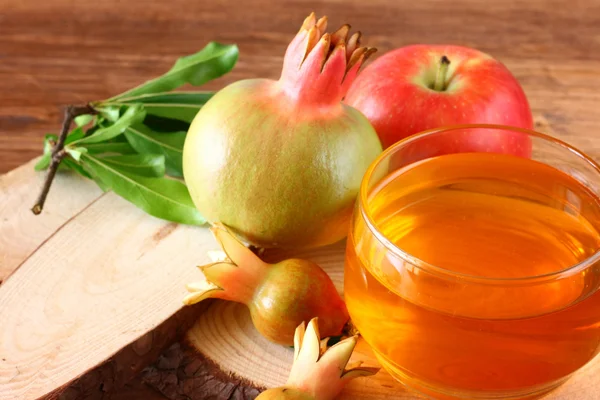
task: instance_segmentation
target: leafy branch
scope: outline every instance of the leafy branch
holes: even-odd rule
[[[61,162],[67,154],[64,149],[64,146],[69,130],[74,118],[84,115],[94,115],[96,112],[90,105],[78,106],[71,105],[66,108],[63,123],[60,134],[57,141],[51,151],[50,156],[50,162],[44,183],[41,191],[31,211],[36,215],[41,213],[54,178]]]
[[[158,77],[111,98],[78,106],[71,105],[66,108],[60,135],[49,134],[45,136],[43,154],[35,166],[36,170],[48,169],[43,187],[31,211],[36,215],[41,213],[53,181],[59,169],[69,169],[95,181],[103,190],[111,190],[153,216],[176,222],[198,225],[206,222],[194,207],[185,185],[179,178],[183,177],[182,164],[182,155],[186,132],[195,115],[214,93],[203,91],[174,91],[187,83],[197,86],[228,73],[234,66],[238,57],[237,46],[212,42],[198,52],[178,59],[169,71]],[[76,127],[70,131],[73,121]]]

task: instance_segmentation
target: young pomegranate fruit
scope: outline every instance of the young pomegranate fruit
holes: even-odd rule
[[[313,13],[308,17],[286,51],[280,80],[258,79],[243,80],[227,86],[212,97],[196,116],[188,131],[183,153],[184,177],[196,207],[210,223],[222,222],[246,242],[259,247],[314,247],[335,242],[346,236],[350,217],[361,180],[368,166],[382,150],[376,131],[361,113],[341,101],[364,61],[376,50],[360,46],[360,32],[348,35],[350,27],[346,24],[332,34],[325,33],[327,22],[325,16],[317,21]]]
[[[293,363],[289,378],[285,386],[264,391],[258,396],[256,400],[332,400],[340,393],[346,383],[355,378],[373,375],[378,372],[379,368],[362,367],[360,362],[348,367],[348,362],[357,343],[357,336],[348,338],[327,349],[321,347],[320,337],[316,319],[312,319],[305,330],[304,322],[297,327],[294,339],[295,351]]]
[[[314,262],[298,259],[290,259],[274,264],[265,263],[249,249],[240,242],[223,227],[216,224],[211,230],[224,251],[219,261],[200,267],[207,280],[187,285],[189,295],[184,299],[184,303],[190,305],[208,298],[215,298],[239,302],[248,305],[254,326],[265,337],[271,341],[279,344],[292,345],[295,328],[301,323],[315,317],[319,318],[321,330],[328,336],[339,336],[349,317],[346,306],[328,275]]]

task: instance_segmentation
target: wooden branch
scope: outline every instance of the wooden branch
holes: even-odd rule
[[[48,194],[53,181],[59,166],[62,160],[66,155],[64,148],[66,138],[69,132],[70,127],[74,119],[78,116],[88,114],[97,114],[96,110],[91,105],[87,104],[83,106],[78,106],[70,105],[66,107],[62,128],[57,141],[52,150],[51,157],[51,161],[46,176],[45,180],[39,195],[34,205],[31,210],[36,216],[41,213]]]

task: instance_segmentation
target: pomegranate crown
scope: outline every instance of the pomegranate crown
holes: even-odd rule
[[[251,300],[255,290],[262,281],[269,266],[264,262],[248,248],[239,241],[224,225],[217,223],[210,229],[222,250],[216,251],[209,251],[208,255],[212,262],[198,267],[204,275],[204,280],[191,283],[186,286],[189,293],[183,300],[184,304],[189,305],[197,303],[208,298],[216,298],[240,302],[246,304]]]
[[[327,17],[323,16],[318,21],[313,11],[304,21],[300,30],[290,44],[286,52],[282,74],[280,81],[287,93],[298,101],[307,101],[311,103],[338,103],[342,100],[358,73],[361,66],[377,49],[360,46],[362,32],[356,32],[349,37],[350,25],[346,24],[333,33],[325,33],[327,26]]]
[[[357,342],[357,336],[347,338],[328,348],[326,339],[321,341],[316,318],[313,318],[306,328],[304,323],[298,326],[295,333],[294,340],[295,353],[292,367],[286,386],[298,388],[305,392],[310,394],[316,399],[326,400],[335,398],[349,381],[356,378],[373,375],[378,372],[380,368],[362,367],[362,361],[349,362]]]

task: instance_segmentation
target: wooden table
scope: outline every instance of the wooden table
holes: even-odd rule
[[[522,83],[536,115],[542,115],[552,126],[556,134],[600,160],[600,147],[591,140],[598,136],[600,96],[600,2],[596,0],[513,0],[493,1],[471,0],[367,0],[326,1],[242,0],[232,1],[212,0],[139,0],[133,1],[105,0],[94,2],[83,0],[1,0],[0,5],[0,173],[10,170],[39,154],[43,134],[57,131],[62,116],[61,107],[66,104],[106,98],[127,89],[168,69],[176,57],[196,51],[210,40],[238,43],[241,51],[240,61],[233,73],[210,85],[213,89],[242,77],[278,77],[285,48],[305,15],[312,10],[329,16],[332,26],[348,22],[364,33],[366,43],[378,47],[381,52],[410,43],[454,43],[475,47],[491,54],[506,64]]]
[[[543,117],[539,130],[544,130],[544,121],[552,127],[554,133],[600,160],[600,135],[595,128],[600,124],[600,3],[596,0],[522,0],[487,1],[477,0],[417,0],[332,0],[319,2],[271,0],[233,1],[139,0],[135,1],[105,0],[95,2],[79,0],[1,0],[0,5],[0,174],[8,171],[41,153],[42,134],[57,131],[62,117],[61,106],[106,98],[166,71],[177,57],[197,51],[210,39],[240,45],[240,60],[234,72],[207,86],[214,89],[234,80],[250,77],[278,77],[285,48],[304,17],[312,10],[329,16],[332,26],[348,22],[364,33],[365,42],[383,52],[409,43],[453,43],[474,47],[489,53],[504,62],[522,83],[535,115]],[[161,399],[159,395],[150,391],[138,382],[133,382],[123,391],[110,399]]]

